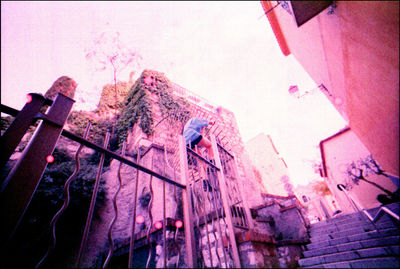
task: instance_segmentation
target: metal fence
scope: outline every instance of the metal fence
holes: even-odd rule
[[[183,137],[178,135],[163,145],[151,144],[145,152],[138,151],[134,159],[125,155],[126,143],[119,154],[108,149],[110,134],[107,133],[102,146],[95,144],[87,139],[90,129],[89,123],[82,137],[65,130],[64,125],[75,101],[59,93],[53,102],[39,94],[30,94],[31,99],[20,112],[1,104],[1,111],[16,117],[1,137],[1,167],[5,166],[29,127],[37,120],[41,120],[31,140],[14,166],[1,183],[0,208],[3,217],[1,233],[2,255],[5,255],[10,244],[39,184],[51,156],[61,135],[80,144],[75,153],[75,170],[65,182],[63,202],[62,206],[52,218],[50,224],[50,241],[47,251],[36,263],[36,267],[46,266],[49,258],[58,246],[56,228],[57,222],[67,209],[70,201],[69,187],[80,170],[80,155],[85,146],[101,154],[88,212],[78,250],[74,257],[76,267],[86,267],[83,260],[87,256],[90,233],[94,233],[93,218],[100,181],[104,173],[103,168],[106,157],[118,162],[117,174],[111,176],[117,180],[111,198],[113,217],[105,223],[108,243],[106,244],[107,250],[97,261],[95,267],[109,267],[113,262],[113,257],[120,255],[122,251],[128,259],[123,262],[127,267],[135,267],[135,259],[142,258],[141,254],[135,253],[141,246],[148,245],[145,267],[216,267],[232,268],[241,266],[235,238],[235,229],[249,229],[251,225],[250,213],[240,194],[235,159],[225,148],[218,143],[213,133],[215,129],[211,133],[215,162],[210,161],[186,146]],[[134,189],[130,204],[128,242],[117,242],[114,236],[116,223],[121,212],[118,205],[118,198],[123,190],[127,175],[133,183]],[[148,199],[145,209],[138,207],[139,194],[147,189]],[[41,108],[46,105],[51,105],[46,113],[42,113]],[[184,237],[184,244],[180,244],[179,233]],[[183,211],[178,213],[180,203]],[[169,213],[171,205],[174,212]]]

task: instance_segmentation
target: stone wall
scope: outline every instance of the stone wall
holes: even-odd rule
[[[112,229],[113,240],[126,242],[130,237],[132,233],[132,227],[135,203],[135,196],[137,175],[139,175],[137,197],[136,216],[143,216],[143,223],[135,222],[135,234],[142,233],[155,228],[154,224],[159,221],[163,223],[165,209],[165,217],[174,220],[178,219],[183,220],[181,192],[177,186],[176,188],[171,184],[165,183],[165,208],[163,198],[163,189],[164,185],[162,180],[143,172],[138,172],[136,168],[123,164],[121,168],[121,180],[122,185],[117,197],[118,217]],[[100,219],[94,220],[89,238],[87,249],[85,253],[86,258],[85,265],[89,266],[95,262],[96,257],[102,256],[109,249],[108,232],[109,226],[115,215],[113,203],[114,196],[119,186],[118,174],[119,162],[115,160],[111,162],[109,170],[101,176],[104,181],[106,192],[106,200],[104,207],[99,211]],[[140,154],[145,154],[138,163],[162,175],[173,178],[173,172],[168,166],[164,166],[164,152],[162,147],[153,144],[151,147]],[[163,245],[160,241],[159,247]],[[185,253],[181,253],[182,258]],[[136,159],[130,158],[136,162]]]
[[[144,72],[139,80],[144,82],[144,76],[150,76],[152,83],[144,85],[146,98],[151,104],[151,111],[154,128],[152,134],[146,134],[139,128],[141,119],[128,131],[126,156],[136,162],[138,152],[141,156],[139,164],[180,183],[179,143],[178,139],[183,127],[183,122],[173,120],[174,114],[168,116],[160,105],[163,101],[161,95],[169,93],[172,89],[165,88],[169,83],[168,79],[162,74],[157,72]],[[122,186],[117,198],[118,217],[113,227],[112,233],[114,241],[119,242],[119,249],[124,249],[131,236],[135,203],[136,183],[138,179],[136,216],[143,216],[143,223],[135,223],[135,234],[145,233],[154,228],[154,224],[158,221],[163,221],[164,217],[174,220],[183,220],[182,203],[181,193],[170,184],[165,184],[165,204],[163,201],[164,185],[163,181],[141,172],[137,178],[137,169],[124,165],[121,170]],[[205,104],[201,107],[193,101],[190,105],[191,116],[196,116],[217,122],[218,129],[210,130],[216,136],[218,141],[226,147],[235,155],[238,166],[239,180],[239,186],[243,186],[242,191],[247,203],[251,205],[260,205],[261,199],[260,188],[255,181],[240,135],[235,118],[233,113],[223,108]],[[96,264],[108,252],[109,244],[107,235],[110,223],[115,216],[113,202],[114,196],[119,186],[118,176],[119,162],[113,160],[108,171],[102,175],[106,190],[106,201],[99,213],[100,219],[93,221],[85,256],[85,266]],[[232,257],[226,261],[221,259],[224,248],[218,242],[223,241],[227,242],[226,222],[223,219],[219,220],[223,237],[217,232],[215,224],[211,226],[201,224],[197,229],[198,252],[205,266],[233,264]],[[154,241],[156,256],[155,262],[157,267],[164,267],[163,252],[167,251],[167,265],[176,262],[184,264],[186,255],[183,242],[177,249],[172,252],[168,242],[172,241],[172,233],[168,231],[168,238],[165,249],[163,239]],[[157,89],[160,84],[164,89]],[[161,90],[167,90],[164,94]],[[175,96],[176,100],[180,97]]]
[[[249,254],[253,259],[250,267],[257,268],[263,268],[258,265],[266,261],[265,267],[270,268],[297,268],[302,251],[302,246],[309,242],[309,237],[307,229],[310,225],[304,217],[304,211],[300,204],[295,196],[290,196],[286,197],[271,195],[263,195],[265,203],[257,207],[251,209],[252,215],[255,220],[255,231],[272,237],[270,243],[276,252],[269,260],[263,260],[260,255],[261,251],[254,246],[246,252],[254,252],[254,254]],[[271,260],[277,262],[280,266],[275,265],[271,266]],[[268,241],[264,239],[264,250],[268,245]],[[255,238],[259,238],[263,236],[252,236]],[[249,241],[256,241],[253,239],[249,238]]]

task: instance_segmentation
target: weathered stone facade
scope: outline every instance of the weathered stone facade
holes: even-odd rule
[[[233,113],[221,107],[217,107],[173,83],[169,82],[160,72],[146,71],[139,79],[139,83],[147,77],[154,82],[144,86],[144,97],[150,108],[148,112],[152,117],[149,133],[144,132],[142,121],[147,119],[140,118],[127,132],[126,156],[153,171],[181,184],[178,138],[186,121],[174,118],[174,113],[168,114],[161,103],[165,101],[161,99],[162,92],[150,87],[157,87],[158,83],[171,86],[167,91],[175,101],[182,97],[189,101],[190,116],[195,116],[216,122],[215,127],[209,129],[209,133],[216,136],[217,142],[234,154],[237,164],[238,184],[246,205],[254,208],[268,201],[261,196],[259,183],[255,181],[248,156],[244,148]],[[133,223],[135,221],[134,228],[135,243],[134,252],[146,250],[144,257],[151,253],[150,264],[155,267],[187,267],[187,257],[183,229],[176,230],[173,224],[176,220],[183,220],[182,195],[180,188],[123,164],[121,170],[121,188],[117,196],[118,217],[112,230],[116,256],[127,258]],[[277,240],[305,238],[305,231],[300,220],[298,208],[286,206],[284,211],[278,206],[273,204],[270,206],[257,208],[259,216],[270,217],[277,225],[271,225],[272,222],[256,221],[254,229],[247,231],[236,227],[235,232],[242,266],[247,268],[270,268],[292,266],[297,258],[296,246],[277,244]],[[92,266],[105,257],[110,246],[108,235],[110,224],[115,216],[113,200],[119,186],[118,172],[119,162],[114,160],[102,177],[106,188],[106,203],[99,213],[100,219],[93,222],[85,255],[85,266]],[[190,223],[195,226],[196,253],[205,267],[234,267],[234,259],[231,252],[227,253],[227,249],[230,249],[226,218],[221,217],[206,223]],[[133,215],[143,217],[141,222],[134,220]],[[162,222],[162,230],[155,228],[157,222]],[[177,114],[182,115],[182,110]]]

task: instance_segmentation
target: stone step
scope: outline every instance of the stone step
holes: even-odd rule
[[[338,222],[343,221],[362,219],[362,216],[358,213],[350,213],[352,214],[342,215],[337,217],[324,220],[311,224],[311,227],[316,228],[318,227],[327,225]]]
[[[399,248],[400,246],[387,246],[383,247],[378,247],[362,249],[358,250],[354,250],[343,252],[312,257],[301,259],[299,261],[299,265],[302,267],[318,265],[331,263],[335,263],[345,261],[355,260],[364,258],[383,257],[397,257],[400,253]]]
[[[312,235],[310,239],[311,243],[328,240],[335,239],[347,236],[349,236],[366,232],[373,231],[376,229],[373,225],[366,225],[364,226],[356,227],[346,230],[337,232],[333,232],[331,233],[327,231]],[[392,223],[390,222],[386,222],[384,223],[380,223],[376,224],[376,226],[379,230],[392,228],[396,229],[398,228],[394,228]]]
[[[311,226],[309,230],[310,232],[328,229],[335,228],[342,229],[343,225],[345,227],[350,225],[355,226],[355,225],[371,223],[367,218],[365,215],[365,218],[359,218],[340,220],[334,221],[336,222],[325,223],[325,225],[314,226],[314,224],[312,225]],[[394,226],[398,225],[394,219],[389,216],[389,215],[385,214],[374,223],[390,222],[394,222],[393,223]]]
[[[396,235],[398,236],[394,236],[382,238],[369,239],[341,244],[333,246],[329,246],[324,248],[319,248],[311,250],[304,251],[303,254],[305,258],[323,255],[328,254],[348,251],[352,250],[356,250],[365,248],[369,248],[381,246],[396,245],[400,245],[400,236]]]
[[[370,258],[353,260],[349,261],[330,263],[321,265],[321,264],[313,266],[307,267],[301,267],[304,268],[399,268],[400,266],[400,262],[398,258],[394,257],[379,257],[375,258]]]
[[[389,220],[390,221],[382,222],[378,222],[373,224],[370,222],[353,222],[346,224],[348,225],[333,226],[327,227],[324,229],[311,229],[310,228],[309,233],[311,237],[318,237],[322,235],[333,234],[343,232],[345,232],[349,230],[355,231],[357,230],[361,232],[373,230],[375,230],[375,225],[378,229],[391,228],[400,228],[395,223]]]
[[[332,223],[336,223],[341,221],[352,220],[357,220],[357,219],[361,220],[365,218],[360,214],[365,214],[361,212],[355,212],[349,214],[343,215],[333,218],[332,218],[312,224],[311,227],[316,228],[322,226],[328,225]],[[397,214],[399,213],[400,205],[400,203],[391,203],[393,204],[385,205],[385,206]],[[368,212],[374,217],[380,208],[381,207],[375,207],[377,208],[368,209]],[[385,214],[381,217],[386,219],[390,218],[387,214]]]
[[[358,234],[354,234],[349,236],[341,237],[336,239],[324,240],[326,241],[313,242],[309,244],[306,246],[308,250],[310,250],[322,248],[330,246],[334,246],[345,243],[354,242],[362,240],[364,240],[376,238],[382,238],[386,237],[395,236],[399,234],[399,230],[395,228],[388,228],[390,229],[385,229],[379,230],[379,233],[376,231],[367,232]]]

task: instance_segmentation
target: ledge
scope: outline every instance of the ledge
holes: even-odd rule
[[[276,245],[279,246],[296,245],[304,245],[310,243],[310,240],[298,239],[288,239],[284,240],[280,240],[276,241]]]
[[[240,244],[246,242],[259,242],[272,244],[276,244],[276,243],[275,239],[271,236],[266,234],[259,233],[252,230],[248,231],[246,231],[240,232],[235,234],[236,240],[237,243]]]

